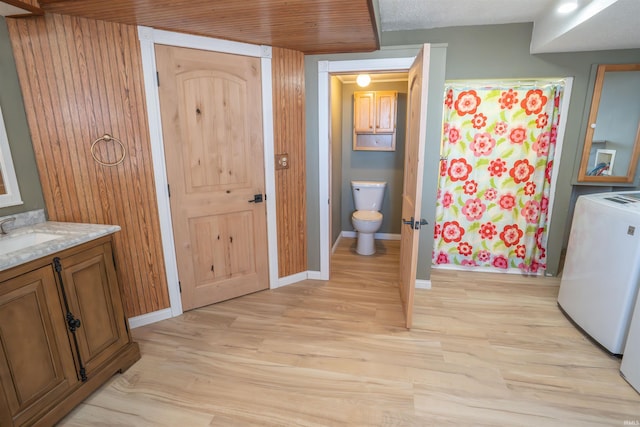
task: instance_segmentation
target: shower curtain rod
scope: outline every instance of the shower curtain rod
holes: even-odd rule
[[[461,80],[449,80],[445,81],[445,87],[466,88],[501,88],[501,86],[507,86],[508,88],[521,87],[542,87],[557,84],[566,84],[566,78],[538,78],[536,79],[483,79]]]

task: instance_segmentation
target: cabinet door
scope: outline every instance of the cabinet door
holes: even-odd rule
[[[68,338],[62,308],[52,267],[47,266],[0,283],[0,383],[2,387],[0,391],[0,412],[0,425],[22,425],[38,412],[55,403],[77,383],[78,379]]]
[[[382,91],[380,92],[376,92],[376,124],[375,133],[391,133],[395,132],[396,123],[397,93],[393,91]]]
[[[374,92],[354,92],[354,129],[356,133],[374,133],[375,129],[374,127],[375,123],[375,96]]]
[[[110,242],[86,250],[77,254],[61,259],[63,287],[67,297],[70,312],[80,321],[80,325],[75,332],[78,343],[81,361],[76,361],[84,367],[88,378],[103,363],[129,342],[128,333],[112,256],[112,252]]]

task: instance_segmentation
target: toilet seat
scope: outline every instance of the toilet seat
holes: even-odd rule
[[[363,211],[355,211],[353,214],[353,218],[358,220],[365,221],[381,221],[383,217],[382,213],[378,211],[367,211],[361,210]]]

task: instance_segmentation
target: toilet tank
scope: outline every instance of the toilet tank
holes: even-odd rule
[[[370,181],[352,181],[351,184],[354,201],[356,210],[364,210],[379,211],[381,208],[386,186],[386,182]]]

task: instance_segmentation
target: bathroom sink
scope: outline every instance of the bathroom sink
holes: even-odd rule
[[[29,232],[29,233],[13,236],[9,236],[0,238],[0,255],[4,255],[8,253],[18,251],[56,239],[63,237],[62,235],[43,232]]]

